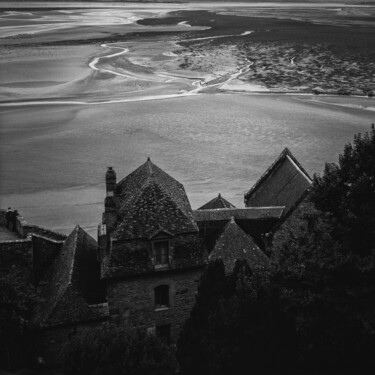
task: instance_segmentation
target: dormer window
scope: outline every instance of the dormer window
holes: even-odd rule
[[[168,265],[169,263],[169,246],[170,248],[169,240],[163,240],[161,241],[157,241],[153,242],[154,257],[155,261],[155,265]]]

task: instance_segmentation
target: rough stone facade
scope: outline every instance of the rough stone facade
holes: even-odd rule
[[[101,276],[105,281],[111,327],[122,327],[126,324],[135,325],[164,338],[171,342],[175,342],[182,325],[188,316],[195,300],[195,296],[202,271],[207,262],[207,257],[204,242],[199,236],[199,230],[183,186],[177,181],[155,165],[149,160],[117,184],[114,169],[109,168],[106,175],[107,196],[104,202],[105,211],[103,215],[103,222],[99,225],[98,240],[101,250]]]
[[[153,259],[153,250],[152,241],[143,238],[131,241],[123,242],[113,242],[111,249],[112,255],[109,260],[105,260],[102,264],[102,275],[106,278],[121,276],[131,276],[155,271],[155,265]],[[191,234],[183,234],[169,238],[167,237],[169,244],[169,259],[168,270],[179,269],[200,265],[202,264],[202,248],[203,244],[196,233]]]
[[[13,240],[0,242],[0,272],[7,272],[13,265],[17,265],[18,268],[26,271],[31,274],[32,272],[33,255],[32,252],[32,243],[31,239],[23,239],[21,240]]]
[[[128,323],[134,325],[153,331],[157,326],[170,325],[170,334],[172,342],[176,340],[180,329],[183,323],[188,317],[191,309],[194,303],[198,284],[203,270],[202,266],[181,271],[159,272],[146,276],[142,276],[117,280],[110,280],[107,284],[107,294],[111,324],[121,326]],[[161,285],[168,285],[169,289],[169,306],[158,308],[155,304],[155,288]]]

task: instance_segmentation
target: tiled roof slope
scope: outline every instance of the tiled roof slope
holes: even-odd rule
[[[240,260],[245,259],[253,270],[257,268],[266,267],[269,263],[269,259],[259,248],[255,243],[252,238],[248,235],[237,225],[233,219],[226,225],[223,233],[222,233],[209,257],[210,260],[221,258],[223,261],[225,267],[225,271],[227,274],[232,272],[236,262],[236,260]]]
[[[38,327],[48,327],[63,324],[67,324],[80,321],[85,321],[99,318],[97,313],[97,309],[93,309],[88,305],[91,305],[103,302],[104,298],[100,284],[100,265],[97,259],[97,246],[96,241],[92,238],[81,228],[77,225],[65,242],[60,252],[48,271],[47,284],[43,289],[41,295],[43,301],[38,308],[35,315],[34,322]]]
[[[200,210],[214,209],[231,208],[235,208],[235,206],[221,196],[220,192],[218,195],[218,196],[208,202],[199,208],[197,209]]]
[[[195,210],[194,213],[195,219],[197,222],[208,221],[225,221],[230,220],[232,216],[237,220],[251,220],[274,219],[280,219],[284,210],[284,207],[250,207],[240,209],[236,208],[230,209],[223,209],[201,210]]]
[[[183,185],[174,179],[155,165],[148,158],[147,162],[117,184],[117,194],[122,194],[117,200],[118,209],[118,224],[113,236],[115,239],[122,240],[141,238],[148,238],[157,230],[162,229],[173,234],[182,233],[194,232],[198,231],[192,210]]]
[[[245,198],[246,206],[251,207],[280,206],[286,206],[283,215],[287,215],[289,211],[302,196],[311,185],[312,180],[307,173],[291,153],[287,147],[276,160],[257,182],[248,193],[245,194]]]

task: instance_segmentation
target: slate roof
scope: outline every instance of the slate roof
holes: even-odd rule
[[[163,230],[169,232],[174,235],[178,233],[186,233],[198,231],[192,210],[183,185],[174,179],[154,164],[148,159],[145,163],[117,184],[116,193],[118,212],[117,227],[113,234],[113,238],[120,240],[125,240],[141,238],[148,238],[158,230]]]
[[[208,202],[199,208],[197,209],[200,210],[214,209],[231,208],[235,208],[235,206],[221,196],[220,192],[218,195],[218,196]]]
[[[194,213],[195,220],[198,222],[209,221],[228,221],[233,217],[237,220],[251,220],[274,219],[278,219],[282,216],[284,209],[283,205],[282,207],[259,207],[237,208],[221,209],[199,210],[195,210]]]
[[[43,301],[37,308],[34,318],[34,323],[40,328],[85,321],[103,318],[103,310],[89,305],[96,305],[104,302],[104,295],[102,292],[100,281],[100,265],[97,259],[97,242],[87,234],[78,224],[65,241],[61,250],[48,271],[47,282],[41,292],[41,296]]]
[[[269,263],[269,259],[256,244],[253,239],[242,230],[235,222],[233,218],[225,227],[224,231],[218,239],[214,248],[210,254],[209,259],[212,260],[222,258],[224,265],[226,274],[233,272],[236,260],[246,259],[251,269],[262,268],[267,267]]]
[[[246,206],[251,207],[280,206],[286,206],[283,215],[287,215],[290,210],[300,199],[311,185],[312,181],[308,174],[303,168],[287,147],[286,147],[273,164],[267,170],[250,190],[245,195]]]

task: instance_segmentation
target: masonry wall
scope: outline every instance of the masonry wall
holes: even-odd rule
[[[12,266],[16,265],[18,269],[22,269],[27,270],[31,275],[32,267],[32,262],[33,258],[32,253],[32,243],[30,239],[23,240],[14,240],[4,241],[0,242],[0,272],[8,272]]]
[[[189,316],[192,307],[195,301],[195,297],[202,272],[203,272],[203,267],[196,268],[177,272],[169,271],[161,271],[151,275],[119,280],[110,280],[107,284],[107,295],[109,307],[110,320],[113,325],[122,326],[128,323],[147,329],[151,329],[160,325],[171,324],[171,338],[172,342],[176,340],[179,332],[184,322]],[[160,285],[169,285],[170,295],[170,308],[165,308],[155,309],[154,288]]]
[[[104,262],[106,270],[104,272],[105,277],[117,277],[130,276],[155,271],[155,267],[152,261],[152,241],[145,239],[120,242],[113,242],[111,250],[109,265]],[[203,241],[198,237],[198,233],[192,233],[190,234],[180,234],[170,239],[170,254],[171,258],[169,264],[169,269],[177,269],[198,266],[204,263],[206,258],[204,252]]]

